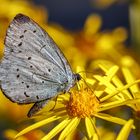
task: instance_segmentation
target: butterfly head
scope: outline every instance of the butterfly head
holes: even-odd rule
[[[73,75],[75,76],[74,77],[75,81],[80,81],[81,79],[81,75],[77,73]]]

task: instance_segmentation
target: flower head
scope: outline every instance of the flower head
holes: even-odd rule
[[[34,129],[53,122],[57,120],[57,124],[47,135],[42,138],[42,140],[54,138],[59,132],[59,138],[57,139],[64,139],[66,138],[76,131],[77,131],[77,127],[82,131],[81,127],[83,120],[85,124],[85,128],[84,126],[86,132],[85,136],[89,139],[96,137],[98,137],[97,129],[96,124],[96,119],[98,118],[115,123],[121,125],[125,125],[127,121],[125,119],[116,117],[104,112],[108,110],[117,106],[122,106],[125,101],[126,100],[119,98],[121,97],[120,93],[121,93],[139,81],[126,85],[122,85],[121,87],[114,87],[112,83],[111,82],[114,77],[115,77],[117,70],[118,72],[118,68],[117,66],[113,66],[107,71],[106,72],[104,76],[96,75],[94,75],[94,79],[92,79],[86,78],[85,81],[81,81],[80,86],[79,84],[78,89],[72,89],[71,93],[62,94],[57,97],[56,107],[52,110],[48,109],[51,107],[47,107],[41,111],[39,115],[41,120],[30,126],[18,133],[16,137],[18,137]],[[95,89],[93,88],[96,82],[96,86],[97,85]],[[50,101],[50,106],[53,102],[54,101]],[[49,110],[51,111],[46,112],[45,109]],[[105,69],[103,66],[100,68]],[[114,80],[114,82],[118,82],[116,81]],[[88,83],[89,86],[87,86]],[[85,83],[86,80],[86,84]]]
[[[69,100],[66,105],[66,109],[69,116],[83,118],[93,116],[95,112],[96,112],[99,105],[99,102],[97,98],[89,88],[85,88],[87,89],[81,89],[80,91],[76,91],[72,92]]]

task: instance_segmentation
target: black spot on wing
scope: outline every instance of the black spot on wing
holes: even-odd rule
[[[14,52],[14,50],[12,49],[9,51]]]
[[[24,94],[26,97],[30,97],[29,94],[28,96],[26,92],[24,92]]]
[[[24,33],[28,31],[26,30],[24,30]]]
[[[21,34],[20,39],[24,37],[24,35],[22,35]]]
[[[37,99],[39,99],[39,96],[36,96]]]
[[[28,60],[31,60],[31,57],[28,57]]]
[[[22,45],[22,42],[21,42],[17,45],[20,46]]]

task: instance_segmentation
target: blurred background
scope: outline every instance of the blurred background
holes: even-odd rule
[[[85,69],[92,70],[96,65],[94,60],[99,59],[111,60],[114,63],[120,66],[129,64],[131,69],[133,67],[139,68],[139,65],[131,58],[121,57],[124,56],[128,56],[128,53],[137,58],[134,58],[139,61],[138,54],[139,56],[139,47],[140,41],[139,36],[140,17],[138,13],[140,12],[139,4],[139,0],[73,0],[9,0],[0,0],[0,56],[2,59],[4,45],[3,43],[6,31],[7,28],[10,22],[16,14],[21,13],[27,15],[33,19],[48,32],[62,50],[71,64],[73,69],[75,70],[77,65],[85,67]],[[27,119],[26,115],[31,105],[20,106],[10,102],[1,92],[0,97],[0,139],[11,139],[20,130],[27,125],[22,121]],[[27,140],[31,138],[35,140],[40,138],[45,134],[40,130],[36,130],[22,138]],[[136,68],[134,71],[135,75],[139,77],[139,73],[135,72]],[[133,65],[130,65],[129,61],[134,62]]]
[[[129,6],[127,2],[125,3],[126,2],[117,3],[117,1],[110,6],[108,5],[105,6],[107,7],[100,7],[100,5],[96,6],[94,5],[97,4],[98,4],[98,0],[77,0],[78,1],[73,0],[69,1],[61,0],[59,1],[55,0],[39,1],[41,0],[34,0],[35,3],[40,5],[42,4],[47,8],[49,16],[48,20],[51,21],[61,24],[64,27],[69,29],[76,30],[82,29],[83,26],[85,21],[89,14],[94,13],[95,13],[99,14],[102,18],[103,23],[101,29],[112,29],[116,27],[121,26],[126,27],[128,30],[129,28]]]

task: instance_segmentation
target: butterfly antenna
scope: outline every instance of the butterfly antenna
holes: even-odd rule
[[[87,83],[85,79],[81,76],[81,80],[83,80],[86,85],[88,88],[85,88],[85,89],[89,90],[87,89],[89,88],[92,93],[94,93],[94,92],[91,88]],[[95,95],[99,102],[101,100]],[[79,71],[82,72],[86,72],[84,71]],[[79,86],[81,86],[79,83],[78,81]],[[88,73],[93,73],[91,72],[90,72]]]
[[[89,73],[93,74],[93,72],[91,71],[81,71],[77,73]]]
[[[85,79],[82,77],[81,78],[89,89],[92,91],[90,92],[94,92],[91,88],[87,83]]]

